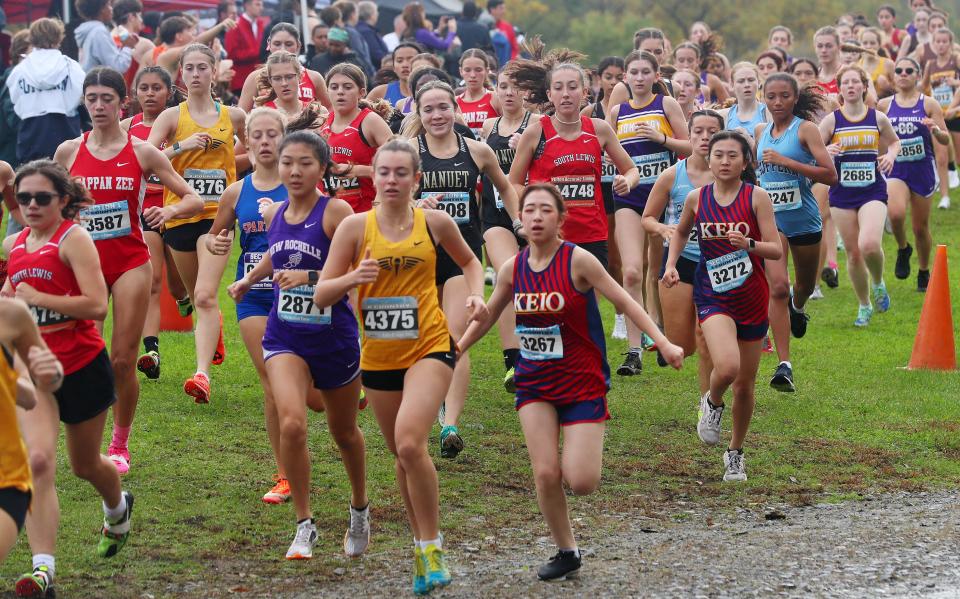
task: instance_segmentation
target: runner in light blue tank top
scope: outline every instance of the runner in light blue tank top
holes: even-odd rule
[[[795,116],[786,131],[778,138],[772,136],[773,123],[768,124],[763,130],[757,144],[758,172],[761,187],[769,193],[773,203],[778,229],[788,238],[806,234],[817,233],[822,230],[822,221],[819,209],[811,188],[812,184],[809,179],[785,167],[762,161],[763,151],[769,148],[788,158],[805,164],[816,165],[813,155],[802,146],[799,137],[799,128],[804,119]]]
[[[752,138],[758,125],[767,122],[768,114],[765,105],[759,102],[757,96],[760,85],[759,71],[754,63],[746,62],[741,62],[734,65],[731,72],[734,92],[737,102],[725,111],[725,130],[740,130]],[[741,113],[752,113],[752,117],[745,119],[741,117]]]
[[[738,104],[734,104],[728,111],[726,121],[726,130],[736,130],[741,128],[751,134],[759,124],[766,122],[766,107],[762,104],[758,104],[753,116],[747,120],[742,120],[739,115],[738,110]]]
[[[670,198],[666,208],[665,223],[669,225],[675,225],[679,222],[685,201],[688,195],[695,187],[690,180],[687,171],[687,159],[677,162],[673,185],[670,190]],[[696,230],[694,229],[682,252],[681,257],[695,262],[699,261],[700,255],[699,243],[696,238]],[[664,247],[669,247],[670,239],[664,239]]]

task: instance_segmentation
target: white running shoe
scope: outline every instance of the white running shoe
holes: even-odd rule
[[[951,204],[951,202],[949,196],[943,196],[940,201],[938,205],[939,210],[940,209],[949,209]]]
[[[493,268],[488,266],[485,270],[485,284],[491,286],[495,285],[496,279],[496,272]]]
[[[837,235],[837,249],[838,251],[845,252],[845,246],[842,237],[839,235]]]
[[[615,322],[610,336],[614,339],[623,340],[627,339],[627,331],[625,317],[623,314],[615,314]]]
[[[746,481],[747,477],[745,469],[745,459],[743,453],[729,449],[724,452],[723,461],[725,469],[725,473],[723,477],[723,481]]]
[[[808,299],[813,300],[817,300],[824,299],[824,295],[819,285],[816,285],[813,292]]]
[[[361,510],[357,510],[351,506],[349,510],[350,516],[350,523],[344,538],[344,548],[345,554],[349,557],[358,557],[365,551],[369,543],[370,534],[369,509],[369,505]]]
[[[951,170],[947,172],[949,173],[948,180],[949,188],[952,189],[960,187],[960,174],[955,170]]]
[[[308,519],[303,522],[298,524],[295,537],[286,554],[286,559],[291,560],[304,560],[312,558],[312,550],[318,539],[317,531],[313,522]]]
[[[721,425],[721,418],[724,410],[724,406],[715,407],[709,402],[710,394],[708,390],[701,398],[698,415],[697,433],[702,442],[708,445],[715,445],[720,441]]]

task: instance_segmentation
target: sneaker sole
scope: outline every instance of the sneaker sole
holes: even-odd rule
[[[286,559],[291,561],[302,560],[308,560],[312,559],[312,554],[307,555],[303,555],[298,553],[291,556],[286,556]]]
[[[17,597],[35,599],[44,597],[44,590],[32,579],[27,578],[16,581],[15,592]]]
[[[772,380],[770,384],[770,387],[780,392],[788,393],[792,393],[796,391],[795,384],[788,382]]]
[[[209,403],[209,392],[205,392],[202,388],[191,380],[188,380],[184,385],[183,389],[186,394],[194,398],[196,404],[205,404]]]
[[[289,496],[285,498],[283,497],[262,497],[262,503],[270,505],[280,505],[289,501]]]
[[[143,356],[138,359],[137,366],[138,371],[144,374],[149,379],[156,380],[160,377],[159,365],[155,365],[152,357],[147,356]]]
[[[347,546],[347,542],[349,538],[349,531],[345,533],[344,542],[344,554],[348,557],[353,558],[357,558],[361,556],[365,552],[369,545],[369,534],[368,532],[367,541],[363,548],[358,552],[352,553],[348,550]]]
[[[464,449],[465,444],[461,437],[458,435],[451,434],[444,438],[441,444],[441,457],[449,459],[456,458],[459,453]]]
[[[747,475],[739,475],[729,476],[725,474],[723,478],[723,482],[743,482],[747,480]]]
[[[616,372],[618,376],[634,376],[640,373],[640,370],[634,370],[629,368],[619,367]]]
[[[579,579],[580,568],[575,569],[561,576],[553,578],[543,578],[538,573],[538,580],[545,582],[561,582],[572,579]]]
[[[101,556],[104,559],[110,558],[116,556],[125,545],[129,537],[129,530],[126,537],[108,548],[107,553]],[[131,519],[135,501],[134,496],[128,492],[124,491],[123,494],[127,502],[127,522]]]

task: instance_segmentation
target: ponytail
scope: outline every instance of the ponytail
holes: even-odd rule
[[[801,87],[795,77],[788,73],[779,72],[771,74],[766,80],[764,84],[766,88],[771,82],[780,81],[786,82],[792,89],[797,99],[792,114],[802,119],[815,122],[818,116],[824,108],[825,99],[822,93],[813,85]]]

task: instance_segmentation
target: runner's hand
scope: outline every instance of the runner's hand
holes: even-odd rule
[[[165,223],[173,218],[173,208],[168,206],[164,207],[158,207],[154,206],[143,210],[143,215],[144,219],[149,226],[154,229],[158,228]]]
[[[678,272],[675,267],[667,267],[661,280],[666,288],[671,288],[675,286],[679,281],[679,276]]]
[[[472,294],[467,297],[466,303],[466,307],[468,311],[468,322],[475,321],[480,321],[486,319],[489,314],[487,307],[482,297],[477,294]]]
[[[786,166],[786,158],[778,152],[768,148],[763,151],[761,161],[765,163],[781,166]]]
[[[443,197],[443,194],[435,194],[421,199],[417,201],[417,207],[425,209],[437,209]]]
[[[749,246],[749,241],[747,237],[743,235],[743,233],[737,230],[730,230],[727,235],[727,239],[730,244],[739,249],[747,249]]]
[[[371,258],[371,252],[368,247],[365,251],[364,257],[353,272],[353,286],[357,286],[374,282],[379,274],[380,268],[377,260]]]
[[[246,276],[228,286],[227,290],[228,294],[234,301],[239,303],[243,298],[252,285]]]
[[[35,386],[39,390],[45,392],[53,392],[60,388],[63,378],[63,367],[54,354],[48,349],[43,349],[38,346],[31,346],[28,352],[28,367]]]
[[[674,368],[679,370],[682,366],[684,357],[684,352],[682,348],[668,341],[668,343],[664,346],[658,345],[658,350],[664,360]]]
[[[832,158],[840,154],[841,150],[841,146],[838,144],[831,144],[826,146],[828,153]]]
[[[274,273],[273,281],[278,284],[281,290],[286,290],[305,285],[309,282],[306,270],[283,270]]]
[[[15,297],[25,302],[29,305],[35,305],[39,295],[38,291],[28,283],[19,283],[15,290]]]
[[[191,135],[183,141],[179,142],[181,151],[190,151],[204,149],[210,144],[212,138],[209,134],[200,132],[198,132]]]
[[[895,162],[895,157],[891,158],[888,152],[879,156],[877,161],[879,169],[883,175],[887,175],[891,172]]]
[[[213,254],[222,256],[229,253],[232,245],[232,239],[228,234],[227,230],[223,228],[217,236],[208,235],[206,241],[207,249]]]
[[[623,175],[617,174],[619,175],[615,175],[612,185],[614,192],[618,195],[624,196],[629,193],[631,189],[627,180]]]

